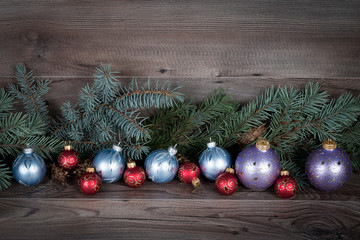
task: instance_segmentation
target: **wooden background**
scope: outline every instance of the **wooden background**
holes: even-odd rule
[[[101,63],[112,63],[114,69],[120,71],[123,83],[128,83],[133,76],[143,81],[149,76],[162,81],[168,80],[175,86],[183,86],[182,91],[195,100],[201,100],[214,89],[223,88],[236,100],[244,103],[257,96],[267,87],[273,85],[293,85],[299,88],[309,81],[318,82],[335,97],[346,91],[360,94],[360,1],[347,1],[329,0],[325,1],[299,0],[295,1],[239,0],[128,1],[122,0],[103,1],[39,0],[10,0],[0,2],[0,87],[5,87],[10,82],[14,82],[15,63],[24,63],[40,77],[49,78],[53,81],[51,92],[46,96],[51,112],[56,115],[65,100],[76,101],[79,90],[87,83],[91,83],[95,67]],[[360,235],[359,177],[353,179],[345,189],[332,193],[299,194],[294,200],[277,199],[271,191],[253,192],[242,188],[233,197],[227,198],[217,195],[211,183],[205,184],[201,194],[177,183],[159,185],[148,183],[147,187],[133,191],[120,184],[106,184],[101,193],[92,199],[79,194],[76,186],[62,188],[48,183],[31,188],[25,188],[16,184],[8,191],[0,193],[0,239],[26,239],[30,238],[43,239],[108,238],[117,239],[121,236],[131,238],[177,238],[199,239],[203,238],[224,239],[234,238],[261,239],[357,239]]]
[[[80,89],[87,83],[91,83],[95,67],[102,63],[112,63],[114,69],[119,70],[126,84],[133,77],[137,77],[141,80],[149,76],[155,79],[168,80],[175,86],[183,86],[182,91],[196,100],[202,100],[212,89],[223,88],[236,100],[244,103],[261,94],[264,88],[273,85],[293,85],[300,87],[309,81],[319,82],[335,96],[346,91],[360,93],[360,2],[331,0],[325,1],[268,1],[264,0],[242,1],[221,0],[181,1],[172,0],[162,1],[118,1],[52,1],[38,0],[34,1],[13,0],[0,2],[0,88],[15,81],[13,77],[16,63],[25,63],[41,77],[48,77],[53,81],[52,90],[47,97],[51,111],[57,113],[62,103],[66,100],[76,101]]]

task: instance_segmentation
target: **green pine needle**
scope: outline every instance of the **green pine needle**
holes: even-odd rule
[[[165,108],[174,106],[183,101],[183,95],[166,83],[160,86],[157,81],[155,87],[150,86],[150,78],[146,86],[138,86],[137,80],[134,78],[129,86],[122,86],[119,80],[118,72],[112,71],[110,65],[106,66],[102,65],[96,69],[93,86],[86,85],[80,92],[79,98],[79,102],[73,106],[68,102],[64,103],[61,109],[63,118],[56,123],[53,132],[56,137],[64,141],[69,141],[80,154],[87,157],[93,156],[100,150],[111,147],[111,145],[120,142],[124,149],[124,154],[128,157],[135,159],[140,159],[142,155],[149,152],[149,148],[144,145],[150,140],[150,130],[144,122],[147,118],[142,115],[144,109]]]
[[[12,179],[11,172],[7,166],[6,168],[6,165],[1,163],[2,161],[1,159],[0,162],[0,191],[7,189],[11,184],[10,180]]]

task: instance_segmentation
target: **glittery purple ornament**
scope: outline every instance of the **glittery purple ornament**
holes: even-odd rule
[[[342,187],[349,178],[351,174],[352,168],[351,161],[347,153],[338,147],[335,141],[329,139],[329,140],[324,141],[323,146],[316,149],[308,156],[307,161],[305,167],[305,171],[307,175],[308,179],[312,185],[319,189],[323,191],[333,191]]]
[[[258,190],[262,190],[267,188],[271,186],[277,179],[280,173],[281,164],[279,158],[275,152],[271,149],[268,141],[264,140],[258,140],[256,145],[250,146],[241,151],[238,156],[235,163],[236,173],[242,184],[247,187],[251,189]]]

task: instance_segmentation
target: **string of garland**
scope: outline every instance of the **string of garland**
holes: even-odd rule
[[[243,147],[253,143],[259,137],[266,138],[280,157],[283,168],[292,172],[301,189],[308,185],[304,172],[304,166],[307,155],[325,139],[332,138],[350,155],[354,169],[360,169],[360,125],[359,121],[360,109],[360,98],[347,93],[335,99],[330,99],[328,94],[320,89],[318,84],[308,83],[303,90],[287,87],[269,88],[260,96],[242,107],[221,90],[215,90],[203,102],[196,104],[189,100],[183,101],[183,95],[167,84],[151,86],[149,81],[146,87],[139,87],[135,78],[128,87],[120,84],[117,71],[112,71],[110,65],[96,68],[93,86],[86,85],[80,92],[78,102],[73,105],[66,101],[61,108],[62,115],[59,120],[51,122],[43,95],[49,92],[50,81],[35,80],[32,71],[27,72],[24,65],[17,65],[16,72],[18,85],[11,84],[7,91],[0,89],[0,155],[5,156],[10,155],[15,156],[28,144],[42,155],[51,159],[52,155],[60,152],[63,141],[69,141],[83,157],[92,158],[98,151],[120,141],[124,148],[126,157],[134,159],[142,159],[149,151],[177,144],[180,154],[195,160],[206,147],[206,143],[212,138],[221,147],[229,149],[234,158]],[[5,164],[0,164],[0,191],[9,185],[9,172]],[[13,112],[14,97],[23,101],[26,113]],[[159,109],[156,114],[149,118],[142,115],[143,109]],[[59,173],[65,179],[66,174]]]

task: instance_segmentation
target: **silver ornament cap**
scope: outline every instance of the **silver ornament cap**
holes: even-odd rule
[[[174,148],[176,147],[170,147],[169,146],[168,151],[171,156],[175,156],[177,152],[178,151]]]
[[[216,142],[212,141],[208,143],[207,142],[207,147],[210,148],[214,148],[216,146]]]
[[[121,147],[117,145],[113,145],[112,149],[115,151],[120,152],[122,151],[122,148]]]
[[[23,152],[26,154],[30,154],[33,153],[33,149],[28,147],[29,148],[25,148]]]

